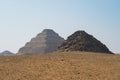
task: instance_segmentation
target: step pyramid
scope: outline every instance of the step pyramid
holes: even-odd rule
[[[33,54],[48,53],[53,51],[57,48],[59,48],[57,47],[61,45],[61,43],[65,40],[57,34],[57,33],[50,29],[45,29],[40,33],[39,33],[36,37],[31,39],[31,41],[26,43],[24,47],[20,48],[18,52],[20,54]]]
[[[105,45],[105,44],[102,43],[91,35],[87,33],[84,31],[76,31],[76,32],[68,37],[66,41],[65,40],[61,46],[59,46],[58,50],[63,51],[83,51],[87,52],[85,51],[90,52],[96,52],[109,53],[113,53],[110,51],[109,50]]]

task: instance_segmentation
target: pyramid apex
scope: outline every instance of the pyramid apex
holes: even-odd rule
[[[54,32],[54,30],[50,29],[45,29],[41,32],[52,32],[50,31]]]
[[[89,34],[85,31],[83,30],[79,30],[74,33],[75,34]]]

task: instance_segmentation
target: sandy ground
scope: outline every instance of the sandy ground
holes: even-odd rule
[[[81,52],[54,52],[56,53],[52,53],[43,55],[20,55],[4,57],[2,55],[0,58],[0,80],[120,80],[120,55],[112,55],[95,53]]]

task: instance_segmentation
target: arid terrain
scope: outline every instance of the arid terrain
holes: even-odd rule
[[[53,53],[41,55],[25,55],[7,56],[1,56],[0,59],[0,80],[120,80],[120,55],[104,54],[93,53],[85,52],[55,52]]]

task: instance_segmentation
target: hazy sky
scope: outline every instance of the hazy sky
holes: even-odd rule
[[[33,37],[34,37],[44,29],[53,29],[61,36],[65,38],[65,39],[70,35],[77,30],[84,30],[90,34],[94,35],[97,39],[106,44],[109,49],[114,52],[120,53],[120,0],[0,0],[0,52],[4,51],[5,50],[9,50],[13,52],[17,52],[20,47],[21,47]]]

